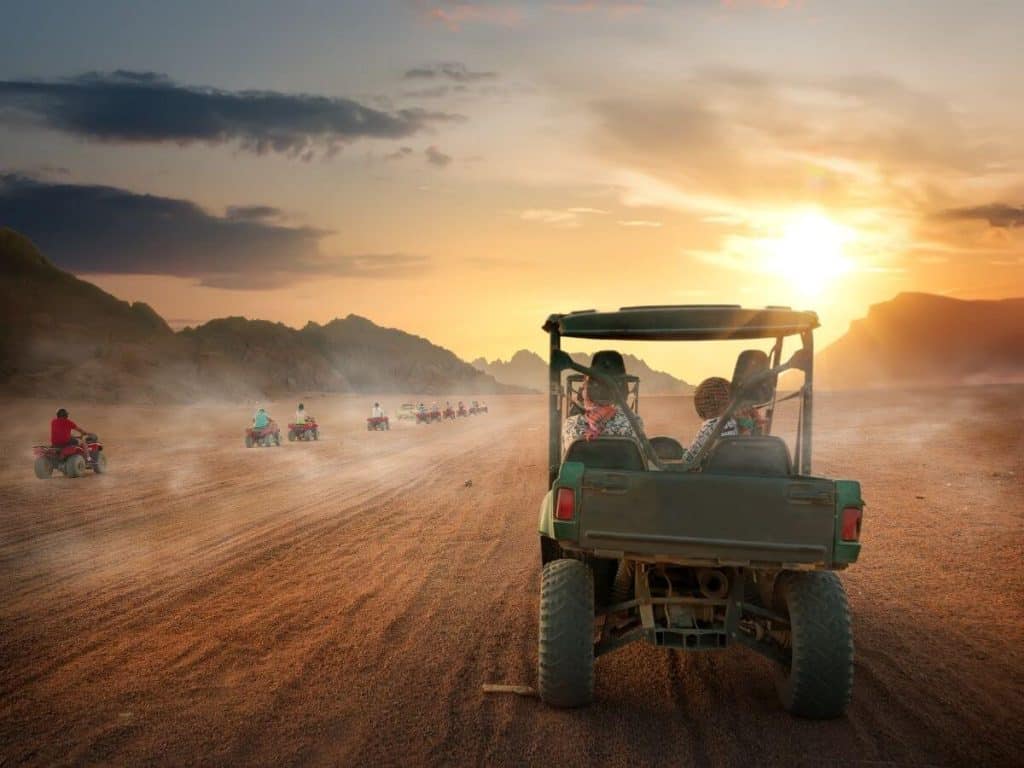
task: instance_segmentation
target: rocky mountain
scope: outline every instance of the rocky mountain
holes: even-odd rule
[[[478,369],[492,376],[501,383],[532,389],[539,392],[545,390],[548,373],[548,362],[535,353],[525,350],[518,350],[508,361],[496,360],[489,362],[481,357],[471,363]],[[623,354],[627,371],[631,374],[639,376],[641,381],[641,393],[658,395],[665,394],[687,394],[693,392],[693,386],[667,373],[650,368],[642,359],[630,354]],[[589,365],[591,355],[584,353],[571,353],[572,358],[583,365]]]
[[[189,402],[205,399],[263,398],[303,392],[383,392],[492,394],[522,391],[499,383],[445,349],[401,330],[381,327],[355,314],[323,325],[311,323],[299,330],[277,323],[231,316],[175,333],[148,304],[124,302],[51,264],[28,239],[9,229],[0,229],[0,391],[16,395],[115,402]]]
[[[963,300],[922,293],[902,293],[889,301],[871,306],[866,317],[853,322],[845,335],[819,353],[816,358],[816,381],[826,388],[857,388],[894,385],[982,383],[1024,378],[1024,298],[997,300]]]

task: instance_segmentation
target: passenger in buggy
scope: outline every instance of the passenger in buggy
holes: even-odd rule
[[[582,413],[568,416],[563,427],[562,446],[565,452],[575,440],[583,439],[589,441],[603,436],[628,437],[640,441],[625,413],[615,403],[617,394],[624,398],[626,372],[622,354],[613,350],[606,350],[595,353],[590,367],[613,379],[612,385],[596,379],[585,378],[582,387]],[[609,387],[618,387],[617,393]]]

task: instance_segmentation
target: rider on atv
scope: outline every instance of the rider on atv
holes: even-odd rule
[[[304,424],[308,420],[310,420],[310,418],[305,411],[303,403],[299,403],[296,411],[295,418],[295,424]]]
[[[269,415],[263,407],[259,407],[255,413],[253,419],[253,425],[254,429],[259,430],[265,429],[269,424],[271,420]]]
[[[77,432],[83,437],[87,434],[87,430],[82,429],[74,422],[69,417],[68,411],[61,407],[56,414],[56,418],[51,420],[51,445],[55,448],[63,448],[68,445],[79,445],[79,440],[71,435],[73,432]]]

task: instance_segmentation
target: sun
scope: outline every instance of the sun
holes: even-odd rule
[[[786,280],[801,294],[812,296],[818,295],[839,278],[851,271],[853,264],[846,252],[847,248],[855,239],[855,231],[838,223],[818,211],[804,211],[787,217],[782,224],[780,237],[762,240],[764,271],[778,276]]]

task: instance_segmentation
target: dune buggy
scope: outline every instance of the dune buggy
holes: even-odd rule
[[[557,707],[583,706],[593,698],[595,658],[639,640],[684,651],[713,651],[739,644],[774,660],[776,689],[783,707],[795,715],[826,719],[843,714],[852,695],[853,645],[848,599],[836,572],[858,560],[863,504],[858,482],[817,477],[811,473],[814,313],[778,308],[760,310],[726,306],[624,308],[617,312],[586,311],[551,316],[543,326],[550,336],[549,395],[549,490],[541,506],[539,525],[542,567],[539,625],[539,693],[544,702]],[[604,373],[576,363],[560,349],[562,337],[619,341],[767,340],[771,350],[749,349],[739,355],[731,384],[731,400],[702,449],[689,455],[674,437],[646,435],[636,412],[638,396]],[[567,370],[605,382],[637,437],[599,437],[563,446],[561,424],[576,403],[573,375],[564,391],[561,377]],[[771,433],[774,408],[786,398],[798,401],[794,458],[786,442]],[[759,436],[721,436],[733,416],[760,407],[766,417]],[[778,395],[778,376],[788,370],[803,381],[793,393]],[[802,346],[783,364],[783,341],[795,335]]]
[[[389,431],[389,418],[386,416],[371,417],[373,416],[367,418],[367,431]]]
[[[307,417],[301,422],[289,423],[287,437],[290,442],[299,441],[317,441],[319,438],[319,427],[314,417]]]
[[[280,430],[276,422],[272,420],[263,428],[250,427],[246,429],[245,436],[245,447],[250,448],[256,446],[263,447],[280,446],[281,442],[280,434]]]
[[[84,474],[86,470],[91,470],[97,474],[101,474],[107,472],[107,458],[102,445],[95,434],[89,433],[76,443],[63,446],[58,448],[51,445],[37,445],[33,447],[34,460],[34,471],[37,478],[44,479],[50,478],[54,470],[60,470],[66,477],[75,478]]]
[[[413,421],[417,420],[417,406],[411,403],[405,403],[400,406],[397,412],[397,419],[401,421],[406,420]]]

